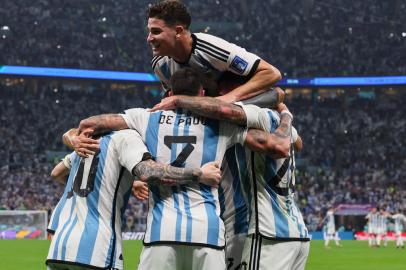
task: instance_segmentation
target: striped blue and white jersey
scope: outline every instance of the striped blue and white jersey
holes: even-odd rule
[[[151,113],[144,109],[131,109],[126,111],[123,116],[128,126],[138,131],[141,135],[153,157],[160,163],[170,163],[175,166],[193,168],[200,167],[209,161],[216,161],[220,164],[227,149],[234,144],[243,144],[246,136],[246,129],[226,123],[195,116],[190,112],[179,109],[175,111],[160,111]],[[147,227],[144,241],[145,245],[160,243],[190,243],[219,248],[224,247],[224,225],[220,217],[220,209],[218,189],[197,183],[192,185],[176,187],[150,185],[149,210],[147,221]]]
[[[379,213],[377,212],[371,212],[367,214],[366,219],[368,219],[368,226],[369,230],[375,231],[375,230],[379,228]]]
[[[67,210],[71,207],[62,207],[66,204],[68,204],[72,201],[67,202],[66,195],[68,191],[72,189],[71,188],[72,183],[70,183],[68,178],[64,192],[62,196],[55,207],[53,211],[48,225],[47,230],[49,233],[54,234],[60,222],[62,223],[66,222],[67,219],[71,213]],[[70,170],[72,162],[77,156],[75,152],[73,152],[63,157],[62,161],[65,167]]]
[[[54,221],[59,216],[58,223],[48,253],[47,262],[75,264],[94,267],[96,269],[114,268],[123,269],[122,243],[121,230],[124,211],[131,193],[133,178],[130,172],[142,159],[143,155],[147,150],[138,133],[132,130],[124,130],[104,135],[100,140],[100,148],[95,155],[87,158],[81,158],[75,154],[72,155],[72,164],[64,196],[55,211],[68,212],[69,216],[54,214]]]
[[[248,202],[251,198],[246,195],[250,194],[248,176],[248,170],[246,161],[247,159],[245,147],[239,144],[237,144],[227,150],[221,166],[222,172],[222,177],[219,189],[219,194],[221,209],[221,217],[224,223],[226,232],[226,239],[233,237],[235,235],[244,234],[248,234],[249,212]]]
[[[377,223],[377,225],[381,232],[386,232],[387,230],[387,225],[388,219],[387,221],[387,216],[388,215],[379,213]]]
[[[406,223],[406,219],[405,215],[401,214],[396,214],[391,217],[394,219],[394,229],[395,233],[400,233],[404,231],[404,224]]]
[[[334,211],[330,211],[330,209],[327,213],[326,217],[327,223],[326,221],[327,227],[327,232],[330,234],[335,233],[336,229],[335,226]]]
[[[283,240],[290,240],[309,241],[309,235],[301,213],[295,202],[295,195],[294,191],[295,181],[294,169],[295,165],[293,146],[289,157],[285,159],[274,159],[262,154],[251,152],[247,161],[250,166],[249,172],[251,183],[251,197],[253,198],[250,204],[251,210],[249,229],[249,234],[258,233],[265,237]],[[277,129],[280,121],[279,114],[275,111],[268,109],[258,107],[254,105],[242,106],[247,116],[247,126],[250,128],[256,128],[273,132]],[[293,127],[292,132],[292,143],[297,140],[297,132]],[[277,172],[281,179],[276,179]]]
[[[206,91],[206,95],[213,96],[218,96],[218,89],[217,84],[220,77],[223,72],[228,71],[237,75],[251,77],[255,71],[261,59],[256,55],[247,51],[243,48],[212,35],[203,33],[194,33],[192,36],[193,42],[191,55],[187,62],[183,63],[177,63],[174,59],[167,56],[154,56],[151,62],[153,70],[160,80],[165,90],[171,90],[170,78],[176,71],[184,67],[190,67],[198,71],[203,77],[203,86]]]

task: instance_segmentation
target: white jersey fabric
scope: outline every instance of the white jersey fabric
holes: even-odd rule
[[[309,235],[302,216],[295,202],[295,196],[294,192],[295,180],[294,170],[295,166],[293,147],[292,146],[289,159],[279,159],[275,160],[265,155],[250,152],[248,162],[251,166],[250,174],[251,184],[251,194],[252,200],[250,204],[251,210],[251,214],[249,228],[249,234],[257,233],[264,237],[277,240],[298,241],[309,241]],[[269,109],[260,108],[254,105],[242,106],[247,116],[247,124],[249,128],[257,128],[271,132],[275,131],[279,124],[280,119],[278,113]],[[292,143],[297,140],[297,132],[293,127],[292,134]],[[276,175],[279,175],[279,183],[275,184],[274,180]],[[287,168],[281,170],[282,165]]]
[[[96,155],[83,159],[72,153],[72,165],[64,195],[56,210],[61,213],[68,212],[69,216],[55,214],[53,222],[59,220],[51,243],[47,259],[47,263],[75,264],[96,269],[116,268],[123,269],[122,245],[121,230],[123,214],[130,195],[133,177],[130,172],[142,159],[147,150],[138,133],[132,130],[123,130],[103,136],[100,140],[100,148]]]
[[[406,219],[405,215],[401,214],[396,214],[391,217],[394,219],[394,230],[396,234],[401,234],[404,230],[404,224],[406,223]]]
[[[191,54],[187,62],[178,64],[174,59],[167,56],[154,56],[151,62],[153,70],[160,80],[165,90],[171,90],[170,79],[176,71],[184,67],[190,67],[198,71],[203,75],[203,85],[207,95],[212,96],[217,96],[218,90],[217,83],[222,73],[228,71],[241,76],[249,77],[253,75],[257,68],[260,61],[259,57],[234,44],[228,42],[220,38],[209,34],[201,33],[196,33],[192,34],[193,41]]]
[[[326,219],[327,221],[327,234],[335,234],[336,230],[335,225],[334,215],[334,211],[330,211],[330,209],[327,213]]]
[[[246,129],[223,122],[203,118],[181,109],[174,111],[160,111],[151,113],[144,109],[131,109],[126,111],[123,117],[129,127],[138,131],[141,135],[153,157],[160,163],[170,163],[174,166],[183,167],[200,167],[209,161],[217,161],[221,163],[227,148],[238,143],[243,144],[246,134]],[[220,217],[220,207],[218,189],[201,184],[195,184],[186,186],[174,187],[150,185],[149,208],[144,245],[159,244],[159,243],[174,244],[178,243],[199,245],[222,249],[225,245],[224,236],[224,224]]]
[[[68,219],[70,215],[70,211],[67,210],[71,208],[69,206],[65,207],[63,206],[66,204],[70,204],[72,200],[68,201],[67,200],[67,194],[71,189],[72,184],[68,180],[66,184],[70,188],[66,187],[65,186],[64,192],[61,198],[60,199],[52,212],[49,223],[48,224],[47,231],[52,234],[54,234],[60,222],[63,223]],[[76,152],[72,152],[64,157],[62,161],[65,167],[70,170],[73,160],[77,158]]]
[[[378,220],[379,214],[378,212],[372,213],[374,212],[369,212],[366,217],[368,220],[368,233],[373,234],[377,234],[378,232],[378,227],[379,229],[378,222],[379,224]]]

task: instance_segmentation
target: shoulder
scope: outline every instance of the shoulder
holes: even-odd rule
[[[151,61],[151,65],[153,70],[155,71],[156,68],[158,68],[165,63],[169,61],[169,57],[165,56],[154,56]]]

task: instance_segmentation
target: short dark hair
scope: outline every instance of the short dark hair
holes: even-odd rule
[[[202,82],[201,78],[200,73],[193,69],[189,67],[184,68],[180,69],[174,73],[171,77],[170,81],[171,85],[171,89],[174,95],[180,95],[197,96],[202,86]]]
[[[161,2],[150,5],[148,9],[148,18],[156,18],[161,19],[169,26],[173,26],[177,24],[181,24],[187,29],[189,29],[191,22],[191,16],[186,7],[186,6],[179,1],[175,0],[166,0]]]

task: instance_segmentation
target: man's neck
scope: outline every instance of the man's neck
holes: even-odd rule
[[[188,35],[179,40],[179,44],[176,51],[172,56],[172,58],[176,61],[180,63],[184,63],[188,61],[191,53],[192,51],[193,43],[193,39],[191,35]]]

